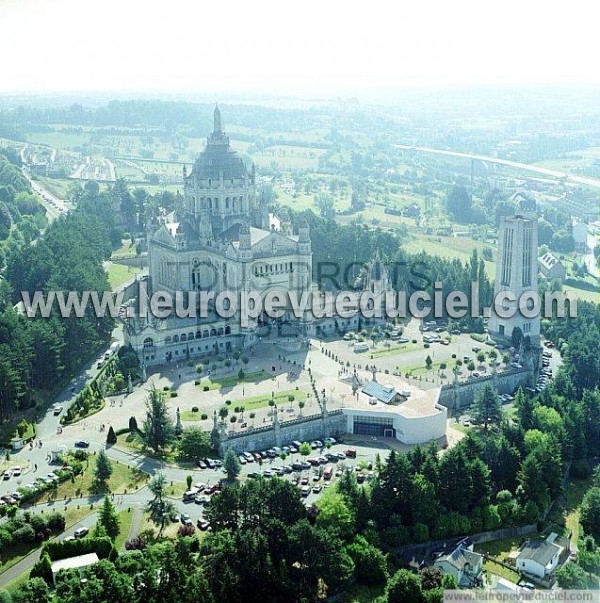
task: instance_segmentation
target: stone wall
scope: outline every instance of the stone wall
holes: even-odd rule
[[[222,438],[221,445],[221,453],[230,448],[237,452],[263,450],[276,446],[286,445],[295,440],[303,442],[332,436],[336,437],[346,432],[346,419],[341,410],[334,410],[324,417],[320,413],[280,423],[279,426],[272,426],[249,429],[245,433],[229,432],[226,438]]]
[[[512,369],[495,375],[488,375],[484,377],[474,378],[455,384],[442,385],[441,391],[439,399],[439,403],[452,410],[461,410],[471,405],[478,391],[483,388],[486,384],[490,384],[501,394],[511,394],[520,387],[525,387],[529,385],[532,373],[527,369]]]

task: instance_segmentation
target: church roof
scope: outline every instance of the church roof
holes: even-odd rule
[[[249,177],[249,173],[243,160],[230,146],[229,138],[222,129],[221,114],[217,105],[214,114],[214,124],[213,131],[208,138],[205,150],[199,155],[194,163],[191,176],[200,179],[212,179],[219,180],[222,174],[224,179],[236,178],[237,179]]]

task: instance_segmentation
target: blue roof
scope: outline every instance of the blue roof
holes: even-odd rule
[[[381,384],[376,381],[371,381],[367,383],[363,389],[363,393],[376,398],[382,402],[388,404],[392,402],[396,396],[397,392],[395,388],[391,386],[386,386]]]

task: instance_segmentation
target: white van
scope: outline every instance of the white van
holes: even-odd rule
[[[358,353],[365,352],[369,350],[369,345],[365,342],[359,342],[355,344],[353,348],[354,352]]]

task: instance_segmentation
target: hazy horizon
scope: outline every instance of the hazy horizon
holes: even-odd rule
[[[300,98],[354,97],[369,100],[414,90],[557,86],[600,86],[600,72],[595,66],[595,31],[599,9],[582,0],[571,2],[569,12],[553,10],[539,0],[524,3],[510,0],[497,7],[471,0],[457,0],[451,3],[428,0],[416,6],[391,7],[379,0],[362,9],[345,4],[306,2],[297,10],[270,0],[251,5],[232,2],[198,6],[178,0],[167,4],[134,0],[123,4],[112,0],[91,6],[70,0],[6,0],[0,4],[0,18],[5,26],[0,43],[4,56],[16,57],[4,65],[0,95],[44,94],[48,95],[83,94],[179,96],[242,96]]]

